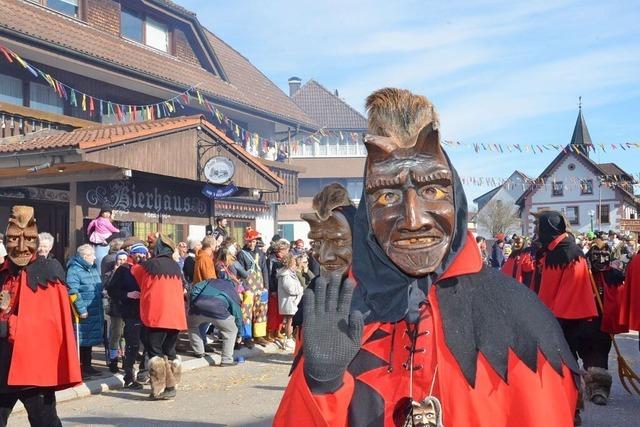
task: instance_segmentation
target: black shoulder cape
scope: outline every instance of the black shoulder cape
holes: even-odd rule
[[[60,281],[61,283],[65,283],[66,275],[62,266],[57,260],[38,256],[38,257],[25,267],[27,275],[27,285],[35,292],[39,286],[45,289],[52,282]],[[0,272],[0,283],[4,283],[7,277],[17,275],[23,270],[8,260],[8,266]]]

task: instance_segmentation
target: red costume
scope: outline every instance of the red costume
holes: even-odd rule
[[[593,318],[598,315],[592,289],[589,268],[582,252],[575,252],[573,246],[577,247],[570,236],[565,232],[554,238],[538,260],[540,273],[534,279],[534,285],[537,289],[539,297],[558,319],[582,319]],[[564,250],[561,244],[571,249]]]
[[[392,426],[403,425],[406,415],[410,377],[407,365],[413,363],[413,392],[415,396],[436,395],[442,404],[443,426],[570,426],[573,422],[577,392],[571,367],[574,362],[551,314],[540,305],[534,295],[490,269],[482,269],[482,259],[473,238],[470,234],[454,261],[429,290],[426,304],[422,304],[415,342],[410,339],[411,327],[405,321],[391,322],[377,321],[365,324],[361,348],[349,366],[339,389],[329,394],[312,394],[303,373],[304,357],[299,351],[292,373],[292,377],[275,417],[274,425],[334,426],[361,425]],[[516,337],[535,333],[524,320],[529,318],[540,332],[539,340],[520,346]],[[484,326],[496,335],[490,339],[465,339],[466,332],[481,334]],[[474,316],[465,318],[464,314],[470,307],[480,307],[477,316],[484,318],[484,325]]]
[[[624,325],[627,329],[634,330],[640,330],[640,253],[635,255],[627,266],[625,280],[625,286],[622,294],[622,298],[619,315],[620,319],[620,324]]]
[[[510,255],[501,269],[502,272],[514,278],[515,280],[528,286],[530,282],[531,275],[534,270],[534,262],[530,252],[525,250],[520,250],[518,251],[514,250]]]
[[[601,331],[610,334],[615,334],[628,332],[629,328],[624,323],[620,321],[620,311],[623,297],[626,288],[622,271],[610,267],[607,271],[593,271],[594,280],[603,304],[603,309],[601,324]]]
[[[178,330],[186,330],[187,326],[184,301],[184,291],[177,264],[169,257],[159,257],[131,267],[131,272],[140,286],[141,293],[140,302],[140,316],[143,324],[148,327]]]
[[[5,390],[14,390],[36,387],[54,388],[59,390],[75,386],[82,382],[73,329],[71,311],[66,287],[64,283],[64,271],[57,261],[38,257],[26,267],[19,269],[8,259],[0,269],[1,290],[11,293],[13,309],[7,317],[9,337],[0,338],[0,394]]]

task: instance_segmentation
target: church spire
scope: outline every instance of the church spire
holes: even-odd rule
[[[574,146],[584,154],[588,157],[589,155],[589,149],[593,144],[586,124],[582,113],[581,104],[581,97],[579,97],[579,111],[570,144]]]

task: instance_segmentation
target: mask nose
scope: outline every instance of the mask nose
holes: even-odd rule
[[[318,261],[322,264],[329,262],[335,261],[336,259],[334,252],[330,244],[327,244],[327,242],[323,242],[321,245],[319,252],[319,256]]]
[[[404,217],[400,224],[400,231],[413,232],[423,230],[427,231],[433,228],[434,224],[433,217],[420,207],[419,197],[415,188],[411,187],[406,190],[404,199],[405,203],[404,209],[405,207]]]

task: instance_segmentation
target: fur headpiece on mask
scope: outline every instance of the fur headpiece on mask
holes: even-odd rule
[[[8,222],[22,229],[26,228],[30,226],[35,225],[36,221],[34,215],[34,208],[30,206],[17,205],[12,206],[11,215]]]

